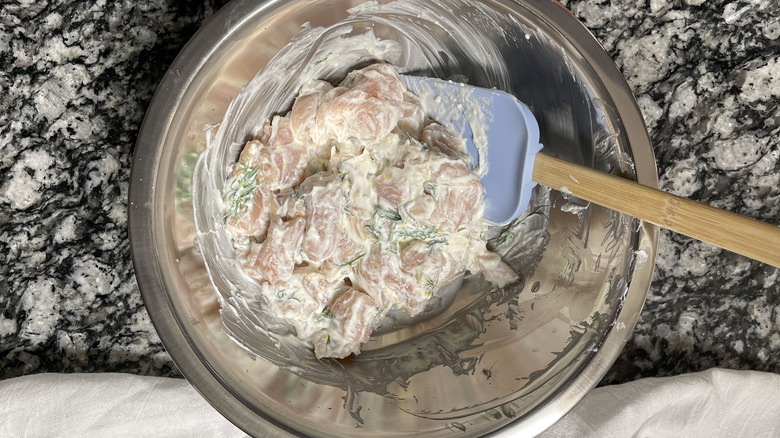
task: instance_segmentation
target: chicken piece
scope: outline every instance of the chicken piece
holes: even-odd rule
[[[292,190],[287,191],[276,196],[278,207],[276,210],[276,214],[284,221],[288,221],[295,218],[305,218],[306,210],[306,205],[303,198],[298,195]]]
[[[310,130],[312,141],[309,152],[310,157],[314,156],[322,158],[330,153],[330,147],[325,147],[330,139],[335,136],[332,133],[335,127],[329,125],[329,116],[332,112],[331,107],[338,102],[337,99],[348,91],[345,87],[336,87],[321,94],[316,110],[314,118],[314,125],[309,128]]]
[[[420,139],[422,131],[426,121],[426,115],[421,105],[419,98],[410,92],[406,92],[403,97],[403,101],[401,105],[402,115],[398,121],[396,130],[393,132],[401,133],[405,133],[415,139]]]
[[[513,282],[518,280],[518,276],[501,258],[498,254],[487,251],[486,250],[484,253],[480,254],[477,260],[479,268],[486,280],[494,284],[498,287],[503,287]]]
[[[253,169],[259,169],[257,176],[259,181],[264,188],[276,192],[299,185],[303,180],[306,174],[307,156],[305,149],[301,146],[293,144],[289,144],[281,146],[269,146],[258,140],[253,140],[246,144],[240,156],[240,162],[245,163]]]
[[[419,285],[428,285],[428,294],[443,285],[457,273],[457,267],[450,256],[439,247],[432,247],[423,241],[417,240],[412,240],[401,250],[401,269],[408,274],[414,277]]]
[[[378,312],[375,302],[369,295],[354,289],[350,289],[339,296],[331,303],[328,309],[334,320],[333,329],[338,331],[340,336],[331,337],[326,332],[314,340],[315,353],[316,357],[332,357],[343,358],[353,354],[359,354],[361,344],[367,342],[373,329],[373,322]]]
[[[312,135],[314,143],[321,144],[333,139],[343,143],[352,138],[362,141],[375,141],[393,130],[404,113],[402,106],[405,90],[398,74],[392,66],[383,64],[376,64],[362,70],[351,72],[341,85],[321,95],[317,104],[317,112],[315,117],[316,135]],[[304,117],[303,114],[309,114],[317,98],[309,97],[301,104],[300,117],[296,116],[296,128],[299,121],[310,120],[310,116]]]
[[[238,236],[253,236],[262,240],[268,228],[270,211],[276,208],[274,196],[268,188],[259,182],[259,170],[242,165],[237,167],[235,172],[227,187],[227,194],[228,210],[226,214],[226,226],[228,231]]]
[[[307,293],[323,307],[328,305],[339,292],[343,283],[343,276],[341,270],[336,266],[327,262],[320,267],[314,267],[310,266],[295,268],[295,275],[299,276],[303,287]]]
[[[368,96],[384,101],[399,103],[403,102],[406,88],[395,68],[389,64],[378,63],[369,66],[363,69],[350,72],[340,86],[354,90],[364,91]]]
[[[355,216],[363,220],[369,220],[373,214],[377,201],[377,195],[371,182],[373,174],[377,172],[377,165],[371,158],[368,153],[362,153],[358,155],[340,162],[335,168],[338,173],[339,178],[343,180],[347,186],[344,188],[348,195],[346,202],[346,207],[349,211],[349,215]],[[360,223],[360,227],[364,226]]]
[[[262,244],[256,245],[248,259],[254,271],[255,276],[263,279],[272,285],[289,280],[295,266],[295,254],[300,246],[303,238],[305,223],[304,218],[298,218],[285,222],[278,217],[274,216],[271,221],[267,237]]]
[[[330,305],[329,309],[332,315],[343,323],[343,332],[346,339],[357,344],[366,342],[371,334],[373,317],[378,313],[374,300],[368,295],[355,289],[351,289],[336,298]]]
[[[308,259],[314,262],[321,262],[329,258],[335,253],[341,234],[341,212],[343,208],[343,196],[340,181],[334,174],[322,179],[312,187],[306,198],[306,230],[303,245],[303,249]]]
[[[337,265],[346,265],[350,266],[365,255],[366,251],[362,244],[352,239],[349,232],[345,229],[341,229],[339,238],[336,250],[331,259],[332,262]]]
[[[427,297],[423,297],[420,292],[416,290],[414,279],[400,269],[400,261],[397,255],[383,250],[379,244],[375,244],[366,255],[353,264],[353,274],[351,278],[354,285],[371,296],[378,307],[385,309],[395,305],[406,308],[412,316],[420,311],[419,302],[424,302]]]
[[[264,186],[259,186],[251,195],[252,202],[234,206],[236,210],[228,212],[227,221],[227,230],[232,233],[239,236],[253,236],[261,240],[265,238],[265,234],[268,229],[268,225],[270,220],[270,213],[275,207],[275,200],[273,195],[270,190]]]
[[[384,283],[383,272],[383,265],[384,261],[383,252],[379,244],[375,244],[366,255],[353,264],[353,269],[350,278],[354,286],[371,296],[377,306],[383,309],[389,308],[399,300],[390,291],[386,291]]]
[[[292,131],[296,140],[305,145],[310,145],[314,143],[316,132],[312,132],[316,127],[316,119],[317,111],[324,93],[320,92],[313,93],[298,97],[295,101],[293,105],[290,117]]]
[[[395,210],[399,204],[410,197],[410,181],[407,177],[407,172],[397,167],[391,166],[384,169],[374,180],[374,188],[379,198],[385,202],[389,208]]]
[[[253,139],[255,140],[248,141],[244,146],[239,156],[238,163],[244,163],[248,166],[253,168],[257,168],[257,157],[261,149],[266,146],[257,139]]]
[[[400,104],[389,103],[370,96],[362,90],[355,89],[347,91],[334,99],[327,105],[320,106],[317,117],[317,122],[320,138],[335,139],[342,143],[353,137],[363,142],[376,141],[392,131],[403,114]]]
[[[416,198],[406,205],[407,210],[411,217],[421,224],[429,226],[437,226],[440,224],[440,220],[438,220],[437,205],[435,198],[430,195],[425,195]]]
[[[291,144],[294,140],[293,132],[289,118],[276,115],[273,118],[270,127],[268,124],[264,125],[260,133],[257,138],[262,144],[269,146],[282,146]]]
[[[442,165],[434,174],[431,179],[436,188],[436,214],[438,224],[437,228],[447,232],[454,232],[463,224],[472,220],[482,207],[484,190],[477,176],[461,161],[451,161]]]
[[[307,156],[303,147],[296,145],[285,145],[287,146],[269,147],[262,148],[258,156],[258,162],[264,184],[274,191],[278,191],[297,186],[303,181],[306,173]]]
[[[438,123],[431,123],[424,127],[420,136],[421,141],[427,144],[430,148],[438,150],[451,158],[464,161],[468,163],[468,152],[465,142],[463,138]]]

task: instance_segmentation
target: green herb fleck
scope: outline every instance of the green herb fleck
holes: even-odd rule
[[[378,240],[381,239],[381,234],[373,224],[365,224],[365,227],[371,236]]]
[[[376,211],[376,215],[380,215],[379,216],[387,219],[393,221],[401,221],[402,217],[401,216],[397,211],[387,210],[381,208],[377,208]]]
[[[348,172],[343,169],[342,166],[348,161],[352,160],[355,157],[351,157],[342,161],[336,166],[337,172],[339,177],[342,181],[350,176]]]
[[[330,312],[328,308],[324,308],[322,312],[314,316],[314,318],[316,322],[321,322],[327,320],[331,320],[335,319],[335,316],[331,313]]]
[[[352,266],[352,264],[366,255],[366,253],[363,253],[353,259],[343,264],[339,265],[340,267],[347,266]]]
[[[276,293],[277,301],[280,302],[287,300],[294,300],[299,302],[301,301],[297,298],[295,296],[296,291],[293,291],[291,295],[287,297],[287,293],[288,289],[283,287],[279,288],[277,288]]]
[[[393,228],[392,232],[393,240],[399,241],[420,240],[425,242],[430,245],[444,243],[447,241],[447,234],[439,231],[434,226],[427,226],[420,228],[415,228],[407,226],[401,226]]]
[[[425,181],[423,185],[423,189],[424,193],[431,196],[435,199],[437,198],[437,184],[430,181]]]
[[[513,240],[514,238],[514,233],[513,234],[509,229],[502,231],[498,238],[497,237],[496,244],[499,245],[503,245],[511,236]]]
[[[407,136],[409,141],[418,146],[423,150],[430,150],[430,148],[427,143],[422,142],[414,138],[410,133],[406,132],[405,132]]]
[[[344,208],[346,208],[349,204],[349,190],[344,190],[342,187],[342,195],[344,204]]]
[[[238,246],[242,246],[246,247],[251,245],[252,243],[257,242],[257,238],[254,236],[249,236],[243,239],[237,239],[234,243]]]
[[[254,192],[260,185],[260,178],[258,178],[259,169],[253,168],[244,163],[238,162],[239,169],[232,181],[231,181],[227,195],[227,200],[230,206],[225,216],[225,223],[229,222],[233,220],[237,221],[249,211],[249,203],[252,199]]]
[[[305,73],[307,73],[314,67],[320,64],[328,59],[331,54],[332,56],[332,52],[329,52],[322,58],[313,62],[311,65],[309,65],[305,71]]]

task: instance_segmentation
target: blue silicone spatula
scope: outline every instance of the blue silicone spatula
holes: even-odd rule
[[[681,234],[712,244],[773,266],[780,268],[780,227],[772,225],[642,185],[633,181],[549,156],[541,152],[538,123],[529,108],[510,94],[498,90],[481,88],[433,78],[402,75],[406,88],[423,99],[430,118],[464,135],[475,170],[486,165],[486,172],[482,174],[481,181],[485,189],[485,217],[498,225],[505,225],[519,216],[529,203],[533,187],[538,183]],[[477,144],[486,145],[486,157],[479,158]]]
[[[531,192],[536,183],[530,179],[535,156],[542,148],[539,139],[539,128],[535,118],[527,106],[509,94],[498,90],[481,88],[433,78],[401,75],[403,81],[409,91],[421,98],[430,118],[463,135],[472,161],[472,167],[486,166],[486,173],[481,173],[481,182],[485,190],[485,204],[484,217],[498,225],[506,225],[519,215],[530,201]],[[480,161],[476,143],[485,143],[488,162]]]

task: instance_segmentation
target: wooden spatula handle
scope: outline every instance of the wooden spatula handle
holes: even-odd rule
[[[642,185],[630,180],[538,153],[535,157],[532,179],[538,183],[563,192],[670,230],[720,247],[776,267],[780,268],[780,227],[775,226]]]

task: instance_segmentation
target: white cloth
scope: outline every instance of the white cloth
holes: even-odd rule
[[[0,381],[0,437],[135,437],[139,436],[172,437],[242,437],[246,435],[222,417],[184,380],[120,374],[41,374]],[[594,389],[565,417],[543,434],[542,438],[561,437],[663,437],[667,436],[704,437],[780,437],[780,375],[749,371],[715,370],[667,378],[650,378],[624,384]]]
[[[753,371],[738,371],[718,369],[712,369],[707,371],[666,378],[647,378],[624,384],[597,388],[589,393],[572,411],[540,436],[544,438],[563,437],[735,437],[780,437],[780,375]]]
[[[111,437],[179,437],[208,438],[247,437],[244,433],[223,417],[197,393],[185,379],[136,376],[128,374],[104,373],[100,374],[39,374],[0,381],[0,437]]]

